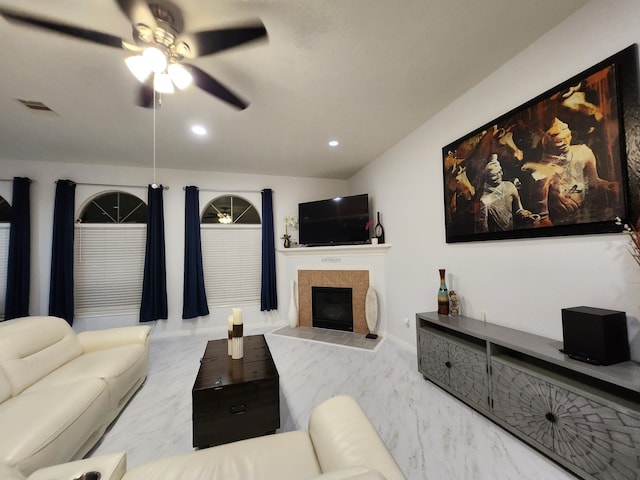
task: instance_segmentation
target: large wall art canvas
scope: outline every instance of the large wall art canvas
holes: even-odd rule
[[[610,232],[619,231],[615,218],[629,218],[630,209],[626,122],[634,126],[638,118],[628,118],[637,107],[638,94],[637,67],[637,47],[633,45],[443,148],[444,203],[447,242],[454,242]]]

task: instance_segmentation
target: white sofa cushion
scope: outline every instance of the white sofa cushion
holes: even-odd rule
[[[109,392],[109,411],[120,409],[131,390],[136,390],[140,383],[139,379],[143,379],[148,369],[148,358],[146,345],[141,344],[134,344],[115,347],[84,354],[63,365],[24,391],[24,394],[80,380],[95,378],[103,379],[107,383]]]
[[[87,379],[47,389],[19,395],[0,404],[0,462],[15,467],[24,474],[29,474],[41,466],[60,463],[73,459],[78,450],[78,445],[82,445],[95,436],[103,433],[105,427],[101,419],[108,410],[108,393],[105,382],[100,379]]]
[[[86,353],[116,347],[125,344],[148,344],[151,328],[147,325],[140,325],[123,328],[116,328],[86,331],[77,334],[77,338],[85,354]]]
[[[150,462],[130,470],[124,475],[123,480],[178,480],[209,479],[240,480],[263,480],[312,479],[322,473],[318,464],[313,446],[307,433],[302,430],[254,438],[200,450],[195,452]]]
[[[15,396],[53,371],[66,363],[82,354],[82,349],[74,331],[66,321],[60,318],[47,316],[16,318],[2,323],[2,334],[0,338],[0,367],[4,372],[12,388],[12,395]]]
[[[12,397],[12,391],[11,386],[2,369],[0,367],[0,403],[1,403],[8,399]]]

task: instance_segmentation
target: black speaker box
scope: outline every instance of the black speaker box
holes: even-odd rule
[[[629,360],[630,356],[626,316],[625,312],[581,306],[562,309],[562,319],[564,347],[562,351],[571,358],[598,365],[608,365]]]

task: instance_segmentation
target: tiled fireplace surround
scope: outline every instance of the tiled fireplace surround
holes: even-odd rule
[[[370,245],[294,248],[278,250],[285,258],[284,279],[289,286],[294,281],[293,287],[288,289],[287,301],[290,301],[290,294],[297,294],[298,324],[302,327],[312,327],[312,286],[333,287],[352,287],[354,333],[365,334],[369,332],[365,317],[365,301],[367,290],[370,285],[375,289],[378,297],[378,322],[377,331],[384,331],[386,327],[385,309],[384,256],[390,244]]]
[[[365,317],[365,299],[369,284],[369,270],[298,270],[298,298],[299,326],[312,327],[312,287],[316,286],[325,287],[343,287],[352,288],[353,318],[353,332],[367,334],[368,330]]]

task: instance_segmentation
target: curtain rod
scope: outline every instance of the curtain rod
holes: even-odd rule
[[[261,193],[265,190],[228,190],[212,189],[208,189],[196,187],[200,191],[204,192],[223,193]],[[186,190],[186,185],[182,190]]]
[[[14,180],[13,178],[9,179],[4,178],[0,178],[0,181],[12,182]],[[29,178],[29,183],[34,183],[37,181],[30,179]]]
[[[140,185],[122,184],[120,185],[112,184],[94,183],[82,182],[72,182],[77,185],[87,186],[110,187],[133,188],[147,188],[149,185]],[[169,190],[170,186],[163,186],[163,190]],[[57,183],[58,181],[53,182]]]

